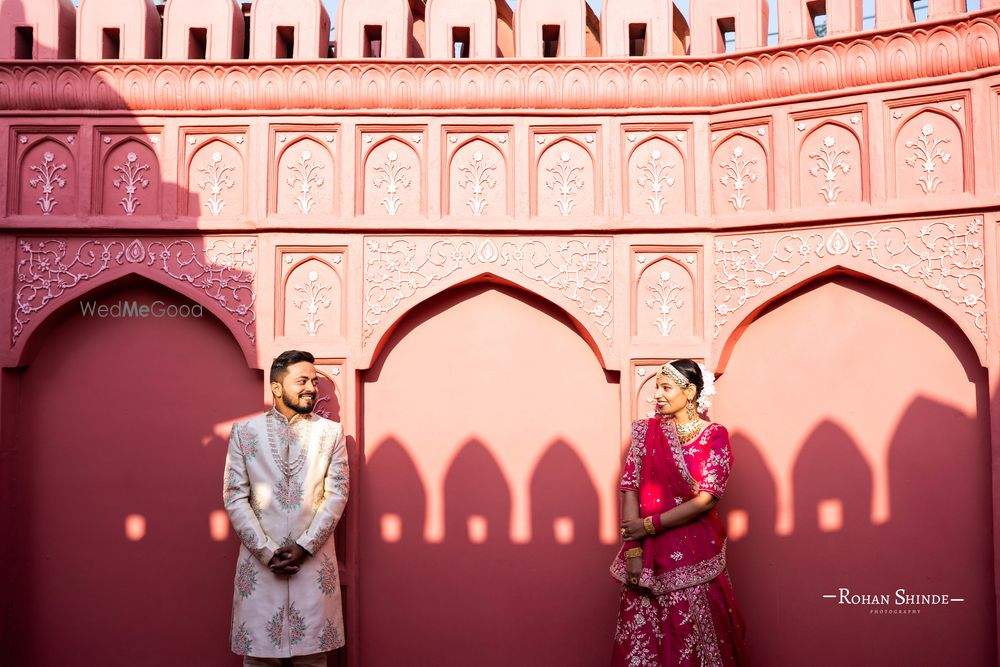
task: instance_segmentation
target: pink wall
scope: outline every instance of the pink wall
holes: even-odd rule
[[[305,347],[318,355],[324,413],[343,421],[349,437],[354,494],[336,536],[349,644],[332,662],[355,665],[399,664],[401,648],[439,664],[461,664],[461,655],[439,650],[437,627],[449,612],[468,652],[509,665],[511,647],[529,647],[543,664],[603,664],[610,649],[617,591],[606,570],[615,543],[616,475],[629,420],[647,413],[655,369],[668,358],[697,357],[721,376],[716,418],[734,432],[735,476],[721,508],[732,531],[730,564],[757,663],[768,664],[881,662],[995,664],[1000,481],[998,371],[998,119],[1000,16],[993,10],[949,16],[942,2],[929,23],[860,33],[847,14],[832,14],[830,40],[781,32],[790,44],[766,48],[754,28],[735,54],[670,58],[597,58],[596,17],[573,31],[584,51],[537,61],[514,43],[536,31],[522,18],[498,39],[503,56],[465,63],[432,57],[442,37],[408,4],[342,3],[336,59],[325,58],[323,18],[315,3],[301,2],[293,14],[258,4],[258,21],[244,38],[262,45],[251,61],[158,62],[158,19],[130,18],[125,33],[141,37],[125,63],[0,63],[0,152],[6,159],[0,203],[0,309],[8,319],[0,382],[0,506],[14,535],[0,555],[9,564],[0,661],[63,664],[90,647],[105,664],[133,664],[153,645],[165,664],[230,664],[225,640],[235,547],[220,512],[221,447],[231,420],[261,410],[269,396],[261,373],[280,350]],[[94,290],[189,300],[205,307],[204,320],[83,322],[74,309]],[[839,587],[950,593],[964,602],[886,618],[821,597]],[[274,61],[277,27],[316,35],[314,54]],[[371,20],[385,24],[383,62],[362,58],[361,28]],[[10,53],[23,0],[2,0],[0,53]],[[87,513],[84,523],[46,489],[55,478]],[[547,6],[545,21],[573,23],[576,1]],[[189,25],[168,19],[163,44],[183,44]],[[191,552],[209,563],[194,576],[178,566]],[[721,6],[763,20],[761,2]],[[77,28],[94,42],[102,26],[76,15]],[[64,24],[53,13],[32,54]],[[142,362],[107,363],[121,350],[137,352]],[[100,20],[126,16],[88,0]],[[89,573],[118,567],[122,584]],[[148,623],[150,597],[167,620]],[[134,434],[149,423],[163,426],[152,437]],[[801,18],[783,1],[769,10]],[[63,545],[82,545],[82,562]],[[880,1],[880,22],[894,9]]]

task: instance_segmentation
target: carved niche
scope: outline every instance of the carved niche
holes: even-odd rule
[[[843,109],[827,109],[790,115],[791,136],[795,138],[791,164],[798,165],[789,171],[793,179],[793,202],[796,207],[829,207],[869,202],[869,194],[866,110],[864,106]]]
[[[890,196],[902,199],[922,199],[928,196],[972,192],[972,152],[965,149],[966,143],[971,141],[971,112],[968,93],[952,94],[942,96],[888,102],[886,108],[887,137],[890,142],[886,152],[890,163],[888,171]]]
[[[514,186],[513,164],[508,158],[512,141],[513,131],[510,125],[490,128],[445,127],[444,132],[445,140],[443,145],[444,157],[442,163],[447,165],[442,181],[442,211],[444,215],[478,218],[510,216],[513,210]]]
[[[701,316],[703,312],[699,287],[702,283],[703,265],[701,247],[636,246],[632,248],[631,284],[633,288],[632,302],[631,333],[633,339],[653,341],[688,342],[701,338],[703,331]]]
[[[11,171],[12,182],[9,191],[16,196],[9,198],[9,213],[15,215],[67,216],[77,212],[79,190],[76,153],[78,129],[74,128],[47,128],[42,132],[26,128],[14,128],[12,146],[13,159],[10,163],[18,166]]]
[[[307,340],[313,338],[343,338],[345,334],[344,282],[346,249],[342,247],[302,247],[278,247],[278,262],[276,298],[275,336]]]
[[[271,130],[272,162],[268,202],[268,213],[301,217],[334,215],[336,211],[335,148],[337,144],[338,128],[334,126],[309,128],[277,126]]]
[[[223,128],[195,129],[182,129],[181,135],[185,153],[185,172],[180,197],[179,214],[183,216],[214,218],[231,218],[245,215],[247,210],[246,128],[236,129]]]
[[[426,214],[424,162],[426,140],[426,128],[420,126],[408,127],[358,127],[358,159],[356,189],[357,215],[397,217],[420,215]]]
[[[626,167],[624,171],[625,213],[639,216],[656,216],[692,212],[693,188],[689,187],[686,165],[687,150],[692,139],[691,126],[686,123],[685,124],[623,126]]]
[[[98,180],[95,191],[100,194],[96,202],[96,213],[111,216],[153,216],[161,214],[161,172],[158,154],[162,136],[160,128],[149,128],[138,130],[131,128],[103,128],[98,130],[96,150],[101,168],[95,175]]]
[[[531,215],[542,217],[587,217],[599,214],[602,206],[601,175],[596,166],[601,163],[600,130],[597,126],[587,127],[532,128],[530,140],[532,153],[531,204]]]
[[[713,202],[714,214],[741,213],[768,210],[772,207],[773,191],[768,157],[771,152],[770,120],[758,120],[748,124],[744,120],[737,124],[727,124],[713,125],[711,136],[713,155],[711,166]]]

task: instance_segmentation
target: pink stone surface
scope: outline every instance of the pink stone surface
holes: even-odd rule
[[[321,376],[319,411],[345,424],[351,456],[352,500],[336,535],[349,641],[332,664],[380,665],[607,664],[617,595],[606,570],[616,543],[616,479],[631,420],[649,413],[655,371],[667,359],[694,357],[720,376],[714,417],[732,432],[736,472],[720,508],[730,528],[730,564],[755,664],[996,664],[1000,421],[998,332],[1000,16],[991,1],[974,14],[951,2],[931,2],[927,21],[915,26],[903,3],[876,2],[877,30],[861,31],[860,3],[828,3],[828,38],[815,39],[805,2],[692,2],[691,29],[669,2],[605,2],[601,22],[582,1],[493,3],[342,1],[333,38],[320,1],[252,3],[248,31],[234,2],[170,0],[162,20],[151,2],[84,0],[75,12],[68,3],[1,0],[0,16],[0,150],[8,165],[0,182],[0,310],[9,323],[0,353],[0,518],[11,533],[0,552],[8,567],[3,664],[71,664],[84,653],[102,664],[239,664],[225,647],[235,539],[219,516],[221,467],[230,424],[265,407],[270,395],[263,374],[278,351],[311,349]],[[964,601],[889,618],[821,597],[843,587],[858,593],[947,593]],[[124,300],[199,305],[203,318],[86,317],[80,303]],[[645,21],[647,53],[629,58],[629,25]],[[719,18],[735,20],[736,52],[720,54]],[[560,52],[543,59],[542,25],[560,25]],[[470,27],[470,60],[455,58],[455,27]],[[107,28],[120,30],[118,60],[104,58]],[[766,46],[767,12],[778,12],[779,45]],[[192,29],[205,30],[205,60],[191,44]],[[380,28],[379,54],[371,53],[365,25]]]

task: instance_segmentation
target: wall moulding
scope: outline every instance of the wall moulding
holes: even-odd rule
[[[968,215],[811,230],[800,230],[740,235],[720,235],[715,238],[713,251],[714,359],[723,359],[743,328],[761,308],[774,299],[820,275],[843,270],[878,280],[907,292],[937,307],[963,330],[985,364],[987,333],[986,272],[985,266],[986,244],[983,215]]]
[[[159,216],[162,212],[162,181],[161,150],[163,135],[163,127],[109,127],[95,127],[94,164],[101,166],[94,171],[94,210],[97,215],[132,217],[137,216]]]
[[[421,301],[447,288],[485,275],[493,276],[554,302],[580,324],[581,330],[606,366],[613,363],[614,286],[613,243],[609,237],[505,237],[501,236],[411,237],[404,238],[372,236],[365,239],[363,278],[363,305],[362,346],[367,349],[366,359],[373,358],[380,341],[405,312]]]
[[[755,103],[804,95],[841,92],[848,89],[972,72],[1000,65],[1000,13],[985,11],[905,31],[886,30],[820,40],[793,48],[774,47],[730,56],[619,60],[600,59],[558,63],[506,60],[462,62],[417,59],[401,61],[311,61],[291,65],[267,62],[196,65],[174,62],[144,62],[101,65],[60,62],[38,66],[11,62],[0,69],[0,110],[129,110],[188,111],[192,109],[270,110],[305,109],[398,109],[402,110],[530,108],[535,109],[595,108],[614,109],[709,107]]]
[[[703,280],[704,274],[703,247],[699,245],[668,246],[656,245],[642,245],[631,247],[630,278],[631,295],[630,334],[634,344],[639,341],[649,341],[661,345],[698,344],[703,340],[704,328]]]
[[[337,196],[339,185],[337,167],[339,163],[340,126],[336,124],[326,125],[272,125],[269,129],[269,169],[267,199],[268,215],[294,216],[297,221],[310,217],[336,215],[338,208]]]
[[[7,211],[9,215],[56,217],[74,216],[80,207],[79,195],[81,191],[78,168],[78,146],[79,126],[36,128],[12,127],[11,132],[9,165],[14,167],[8,169],[8,184]]]
[[[228,325],[249,359],[254,358],[253,350],[256,342],[256,274],[258,263],[257,239],[249,237],[226,236],[187,238],[146,237],[94,238],[48,238],[26,237],[18,239],[15,263],[15,284],[10,343],[11,349],[20,349],[28,336],[52,310],[98,286],[129,274],[141,275],[177,291],[202,304]]]

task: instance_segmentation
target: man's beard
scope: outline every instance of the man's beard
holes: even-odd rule
[[[313,395],[312,403],[306,406],[302,406],[298,404],[290,403],[287,394],[282,394],[281,398],[284,405],[298,414],[308,414],[312,412],[315,405],[315,395]]]

